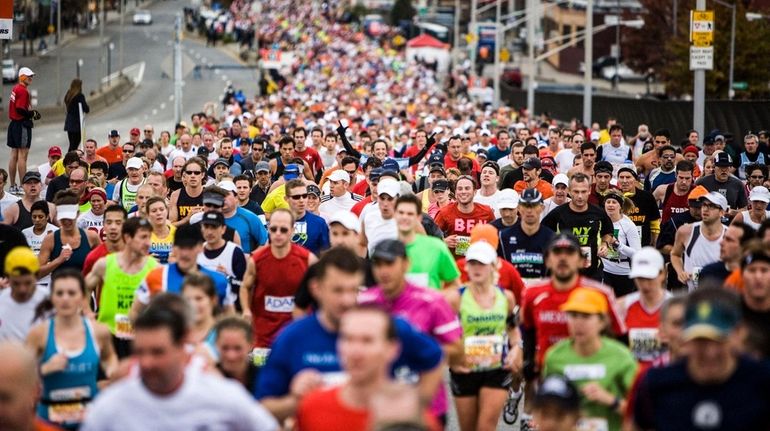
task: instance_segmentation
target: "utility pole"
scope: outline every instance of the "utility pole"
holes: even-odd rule
[[[472,43],[470,55],[471,65],[471,77],[476,77],[476,61],[477,57],[478,43],[477,39],[478,35],[476,17],[476,13],[478,5],[478,0],[471,0],[470,21],[469,28],[469,32],[472,36],[473,43]]]
[[[535,39],[535,28],[536,0],[527,0],[526,5],[527,20],[526,24],[527,32],[528,59],[530,70],[529,70],[527,94],[527,107],[530,117],[535,117],[535,93],[536,81],[535,77],[536,71],[534,51]]]
[[[100,53],[103,53],[105,45],[104,38],[104,22],[106,19],[106,13],[104,9],[104,0],[99,0],[99,11],[97,15],[99,19],[99,35]],[[108,74],[106,69],[107,65],[102,56],[101,59],[103,76],[106,76]],[[100,89],[102,88],[101,81],[100,83]]]
[[[123,49],[124,43],[123,45],[124,33],[124,17],[125,7],[124,2],[127,0],[119,0],[120,6],[120,24],[119,47],[119,74],[123,74],[124,62]]]
[[[494,101],[493,104],[495,108],[499,108],[501,105],[500,82],[500,76],[501,72],[500,67],[500,56],[502,41],[501,35],[502,31],[501,14],[501,10],[502,0],[496,0],[496,7],[495,32],[494,72],[493,70]]]
[[[586,36],[584,42],[584,75],[583,108],[583,126],[590,128],[592,123],[592,79],[593,35],[593,0],[587,0],[586,5]],[[701,2],[706,0],[697,0]]]
[[[56,26],[57,40],[57,95],[56,104],[61,103],[61,54],[62,50],[61,27],[61,0],[57,0],[57,22]]]
[[[730,51],[729,74],[729,82],[728,99],[731,100],[734,98],[735,90],[733,89],[734,79],[734,66],[735,44],[736,18],[736,4],[732,4],[731,29],[731,38]]]
[[[175,28],[174,62],[174,114],[175,124],[177,124],[181,121],[182,109],[182,53],[181,49],[182,29],[182,17],[180,12],[176,15]]]
[[[453,44],[455,53],[457,53],[460,45],[460,24],[461,4],[460,0],[455,0],[454,11],[454,29]]]
[[[702,69],[697,69],[692,73],[694,74],[693,91],[693,129],[697,131],[702,140],[705,127],[705,77],[706,71]],[[706,0],[696,0],[696,10],[706,10]]]

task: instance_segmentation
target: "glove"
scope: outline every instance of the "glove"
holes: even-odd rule
[[[346,130],[349,128],[342,125],[341,120],[339,120],[339,126],[336,130],[337,133],[341,136],[345,136]]]
[[[36,121],[40,119],[41,119],[41,114],[36,110],[32,110],[32,119]]]

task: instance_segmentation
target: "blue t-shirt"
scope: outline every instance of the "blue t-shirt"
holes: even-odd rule
[[[746,357],[738,358],[736,369],[726,382],[720,384],[702,385],[693,381],[687,372],[685,359],[667,367],[652,368],[640,379],[633,407],[635,424],[643,429],[654,429],[659,431],[676,430],[729,430],[734,431],[765,430],[770,429],[770,393],[767,389],[770,385],[770,366],[766,363],[753,360]]]
[[[497,162],[500,159],[504,157],[509,155],[511,151],[510,147],[506,150],[500,150],[496,145],[492,145],[487,149],[488,155],[488,160]]]
[[[545,276],[544,255],[549,242],[555,234],[551,229],[545,226],[541,225],[539,230],[532,236],[525,234],[521,228],[521,221],[517,221],[514,225],[500,231],[500,248],[502,253],[502,257],[507,260],[515,266],[519,272],[522,278],[540,278]]]
[[[257,215],[239,206],[232,217],[224,219],[227,226],[238,232],[241,240],[241,246],[244,252],[248,253],[267,242],[268,237],[266,228]]]
[[[223,305],[228,296],[232,297],[233,293],[237,294],[239,292],[232,292],[232,289],[228,280],[223,274],[207,269],[199,265],[197,265],[198,270],[202,273],[209,276],[214,283],[220,305]],[[181,289],[185,275],[179,269],[176,263],[168,263],[167,279],[167,283],[166,287],[168,292],[172,293],[181,294]]]
[[[328,226],[323,218],[312,213],[306,212],[304,216],[296,220],[294,226],[294,234],[291,241],[302,246],[318,256],[321,251],[330,247],[329,230]]]
[[[651,183],[649,175],[645,180],[645,190],[652,192],[656,190],[658,186],[665,184],[670,184],[676,182],[676,171],[667,173],[661,172],[654,176],[654,178]]]
[[[327,331],[320,323],[316,313],[293,322],[283,329],[273,343],[272,349],[265,365],[260,372],[260,377],[254,398],[277,397],[288,394],[291,381],[302,369],[314,369],[322,373],[338,373],[342,371],[337,354],[337,342],[338,334]],[[433,369],[440,364],[442,356],[441,347],[433,338],[418,331],[403,319],[395,317],[395,322],[399,340],[401,344],[401,354],[392,367],[392,374],[401,376],[407,368],[412,373],[418,373]]]

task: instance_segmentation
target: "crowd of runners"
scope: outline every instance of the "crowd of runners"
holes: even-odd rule
[[[298,64],[269,95],[225,102],[222,112],[196,112],[167,132],[152,124],[85,138],[85,144],[65,153],[66,143],[49,147],[47,162],[18,165],[29,147],[28,124],[35,116],[24,96],[35,72],[27,69],[10,102],[12,169],[0,171],[0,429],[78,429],[407,430],[428,429],[493,430],[508,426],[523,430],[770,430],[770,250],[768,132],[722,131],[673,137],[664,124],[641,125],[630,131],[610,117],[604,124],[567,123],[468,100],[460,71],[447,80],[428,67],[410,62],[385,40],[367,39],[351,25],[338,23],[334,3],[272,1],[263,12],[259,38],[294,52]],[[249,3],[229,9],[239,21],[254,18]]]

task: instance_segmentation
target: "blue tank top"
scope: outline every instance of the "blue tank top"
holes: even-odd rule
[[[98,393],[97,380],[100,363],[100,354],[92,326],[86,318],[82,318],[85,331],[85,346],[78,354],[72,355],[64,352],[68,357],[68,363],[65,369],[42,377],[43,390],[41,400],[37,408],[39,417],[69,429],[77,429],[84,417],[86,406]],[[48,361],[51,357],[60,352],[55,339],[55,329],[54,318],[51,317],[45,350],[40,362],[42,364]]]
[[[90,253],[91,249],[86,231],[82,229],[78,228],[81,238],[79,247],[73,250],[70,259],[62,263],[56,270],[69,267],[81,270],[84,266],[87,255]],[[54,245],[50,256],[50,260],[56,259],[61,253],[62,249],[61,230],[58,230],[53,233]]]

